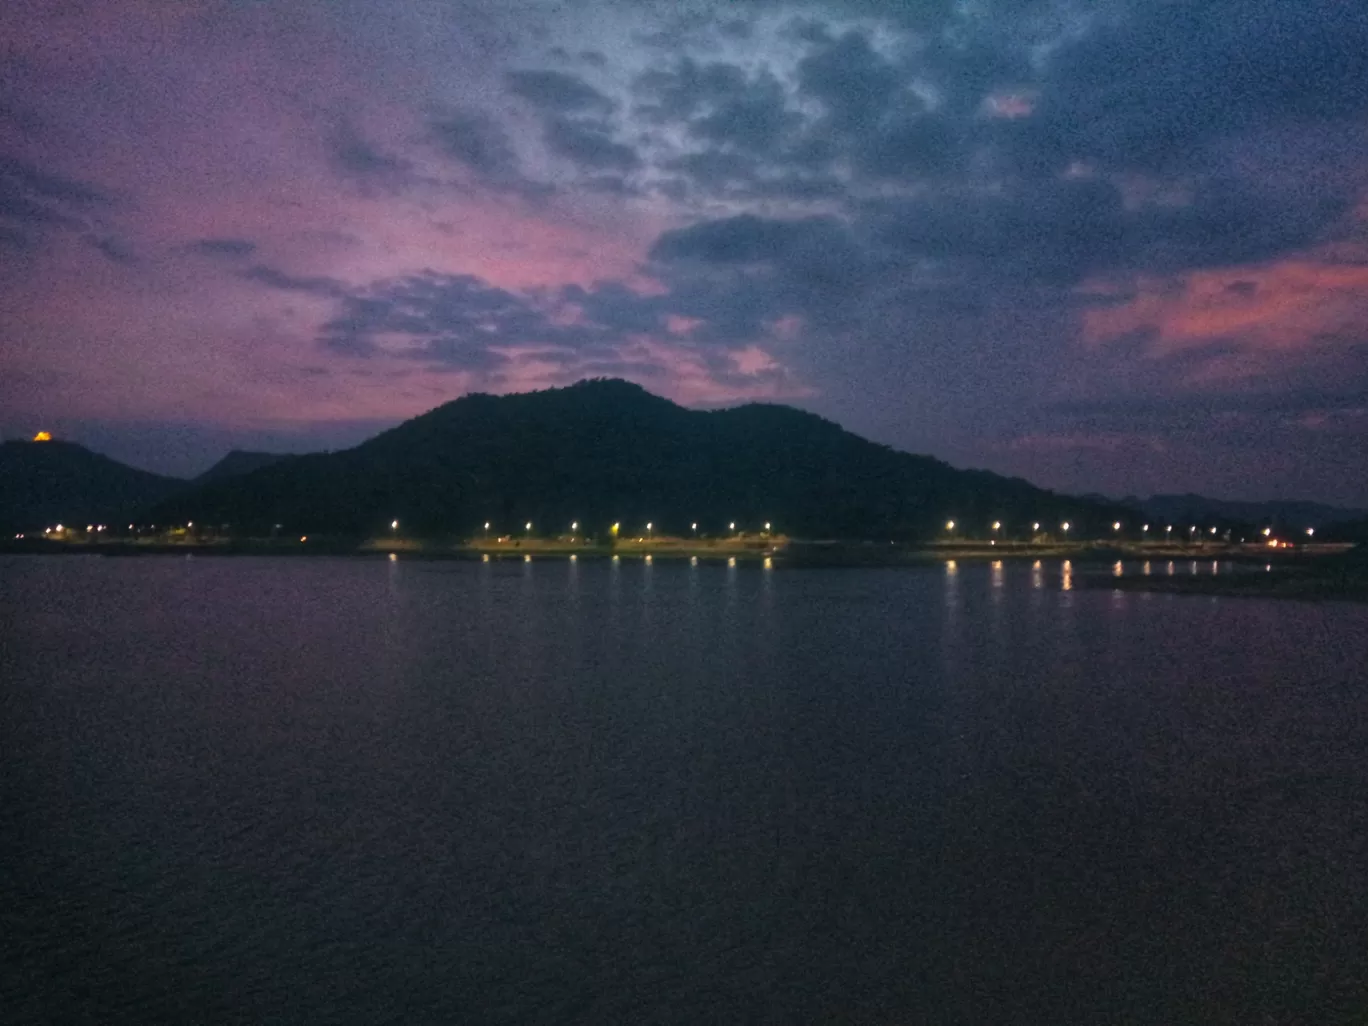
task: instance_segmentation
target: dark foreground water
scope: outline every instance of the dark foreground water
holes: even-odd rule
[[[341,560],[10,558],[0,560],[0,1015],[3,1023],[932,1023],[1323,1023],[1368,1021],[1368,607],[1063,590],[1060,566],[809,572],[658,563],[451,564]]]

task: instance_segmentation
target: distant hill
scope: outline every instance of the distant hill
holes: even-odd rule
[[[1213,499],[1193,494],[1152,495],[1148,500],[1131,497],[1121,500],[1123,504],[1143,511],[1155,519],[1170,523],[1215,520],[1238,521],[1252,525],[1273,524],[1300,529],[1308,527],[1323,528],[1335,524],[1368,517],[1368,511],[1340,508],[1312,502],[1298,501],[1239,502]]]
[[[1331,525],[1322,532],[1318,532],[1316,539],[1333,542],[1353,542],[1358,544],[1361,549],[1368,545],[1368,517],[1359,520],[1338,522]]]
[[[288,531],[366,535],[383,532],[396,517],[406,533],[472,536],[488,521],[496,532],[521,531],[530,520],[536,533],[562,533],[579,520],[581,532],[601,534],[615,521],[638,533],[649,520],[660,533],[688,534],[697,521],[700,533],[725,534],[729,522],[751,532],[772,521],[775,530],[799,537],[883,539],[934,536],[954,517],[961,531],[987,537],[992,520],[1004,521],[1003,536],[1029,534],[1031,521],[1054,524],[1069,518],[1079,533],[1108,531],[1112,518],[1128,516],[1118,506],[1069,498],[987,472],[958,470],[931,457],[911,455],[864,440],[817,416],[784,406],[757,404],[710,412],[688,410],[621,380],[597,380],[559,389],[497,397],[478,393],[445,404],[349,450],[301,456],[230,478],[201,482],[161,503],[147,515],[157,521],[202,520],[256,533],[280,524]]]
[[[243,475],[296,457],[292,454],[283,454],[238,450],[232,450],[207,470],[193,479],[194,484],[203,484]]]
[[[91,451],[78,444],[62,441],[7,441],[0,444],[0,529],[19,531],[57,524],[112,522],[131,516],[138,510],[167,497],[186,483],[180,480],[137,469]]]

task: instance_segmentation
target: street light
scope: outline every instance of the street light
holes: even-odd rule
[[[574,521],[571,525],[571,529],[572,533],[577,532],[578,528],[578,521]]]
[[[729,531],[736,532],[736,526],[735,522],[729,522]]]
[[[1122,526],[1120,522],[1113,522],[1113,528],[1114,532],[1119,532]]]
[[[1067,534],[1071,527],[1071,525],[1067,520],[1061,524],[1062,531],[1067,535]]]
[[[1262,531],[1262,535],[1267,538],[1271,535],[1271,527],[1265,527]]]
[[[771,523],[767,521],[764,525],[764,530],[768,533],[771,529]]]
[[[1142,533],[1147,533],[1149,529],[1149,526],[1150,525],[1146,524],[1142,526]]]
[[[397,531],[399,525],[399,521],[395,518],[391,523],[391,530]]]
[[[1033,532],[1039,532],[1041,526],[1039,522],[1033,522],[1032,527]]]
[[[525,523],[525,530],[529,533],[532,529],[533,525],[531,521]]]
[[[947,521],[946,526],[946,531],[953,531],[955,527],[955,522],[952,518],[952,520]]]
[[[691,531],[696,534],[698,529],[698,526],[696,522],[691,523]]]
[[[1307,528],[1306,532],[1309,537],[1314,536],[1315,530],[1314,528]]]
[[[992,525],[992,529],[995,533],[1000,530],[1002,525],[1000,521],[994,521]]]

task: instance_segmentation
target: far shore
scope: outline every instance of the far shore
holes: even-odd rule
[[[417,560],[511,561],[544,560],[696,561],[700,563],[753,564],[794,569],[889,568],[958,563],[1069,561],[1076,565],[1079,587],[1194,595],[1368,602],[1368,553],[1345,544],[1317,544],[1288,549],[1200,542],[1189,545],[1097,541],[1061,542],[848,542],[795,540],[779,535],[745,535],[720,539],[626,538],[608,546],[570,537],[450,540],[397,537],[358,539],[307,535],[289,538],[231,538],[189,535],[130,538],[87,536],[83,532],[57,541],[43,536],[0,539],[0,553],[121,557],[160,556],[348,557]],[[1165,573],[1167,565],[1194,562],[1236,564],[1227,573]]]

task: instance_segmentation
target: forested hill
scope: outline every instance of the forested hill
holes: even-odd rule
[[[1004,536],[1028,534],[1033,521],[1054,525],[1068,518],[1082,534],[1127,513],[1115,506],[1057,495],[1020,480],[955,468],[930,457],[907,454],[867,441],[818,416],[780,405],[753,404],[717,411],[688,410],[622,380],[594,380],[559,389],[497,397],[478,393],[447,403],[347,451],[299,457],[225,480],[205,483],[170,498],[148,513],[153,520],[226,523],[243,532],[271,530],[363,535],[380,533],[397,518],[406,533],[470,536],[489,521],[495,531],[521,530],[530,520],[536,533],[559,534],[577,520],[583,533],[598,534],[617,521],[633,532],[649,521],[662,533],[723,533],[732,522],[741,530],[757,530],[765,521],[792,537],[884,540],[935,535],[953,517],[961,529],[986,535],[991,521],[1002,521]]]

